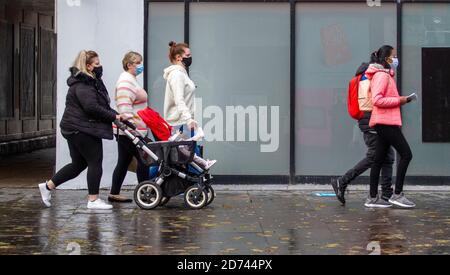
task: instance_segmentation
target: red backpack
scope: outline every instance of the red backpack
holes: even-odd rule
[[[359,106],[358,95],[359,83],[363,75],[363,73],[352,78],[349,83],[348,92],[348,111],[351,117],[356,120],[360,120],[363,116],[364,112],[360,110]]]
[[[149,107],[145,108],[145,109],[138,111],[138,114],[145,124],[149,127],[153,134],[155,138],[161,141],[167,141],[171,135],[171,134],[173,127],[168,124],[160,115],[160,114]]]

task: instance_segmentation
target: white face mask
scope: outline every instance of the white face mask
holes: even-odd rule
[[[399,67],[399,62],[398,58],[392,58],[392,63],[390,65],[392,69],[397,69],[398,65]]]

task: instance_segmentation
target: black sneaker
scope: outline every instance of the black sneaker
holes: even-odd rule
[[[336,195],[336,197],[341,204],[344,205],[345,205],[346,201],[345,200],[345,189],[346,189],[342,184],[339,178],[337,179],[333,179],[331,183],[332,186]]]
[[[384,201],[389,201],[389,200],[392,196],[394,194],[390,194],[389,193],[385,194],[382,194],[381,199],[386,200]]]
[[[382,194],[381,198],[387,201],[391,198],[394,193],[394,192],[393,188],[388,188],[390,189],[382,189]]]

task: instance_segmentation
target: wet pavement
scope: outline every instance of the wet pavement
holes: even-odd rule
[[[5,187],[32,187],[38,182],[43,182],[51,178],[54,172],[56,148],[50,148],[48,149],[38,150],[30,153],[26,153],[8,156],[0,156],[0,187],[4,188]]]
[[[186,210],[181,197],[172,199],[166,207],[148,211],[139,209],[135,204],[116,204],[114,210],[94,211],[86,209],[86,191],[58,191],[54,196],[52,209],[43,208],[37,189],[22,188],[0,188],[0,254],[114,254],[296,254],[368,254],[374,249],[373,253],[390,254],[450,254],[450,192],[408,192],[409,196],[418,204],[415,210],[393,209],[366,209],[362,206],[366,192],[355,191],[348,195],[347,207],[341,207],[333,197],[316,197],[309,191],[219,191],[213,204],[202,210]],[[132,196],[131,191],[125,191],[125,195]]]

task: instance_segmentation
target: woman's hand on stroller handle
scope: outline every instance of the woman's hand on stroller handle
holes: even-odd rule
[[[131,130],[135,130],[137,129],[135,125],[131,122],[127,120],[123,120],[122,118],[120,119],[116,119],[114,122],[120,129],[122,125],[125,125],[127,127],[133,129]]]
[[[122,123],[125,124],[125,125],[133,130],[136,130],[137,128],[133,123],[128,120],[122,120]]]

